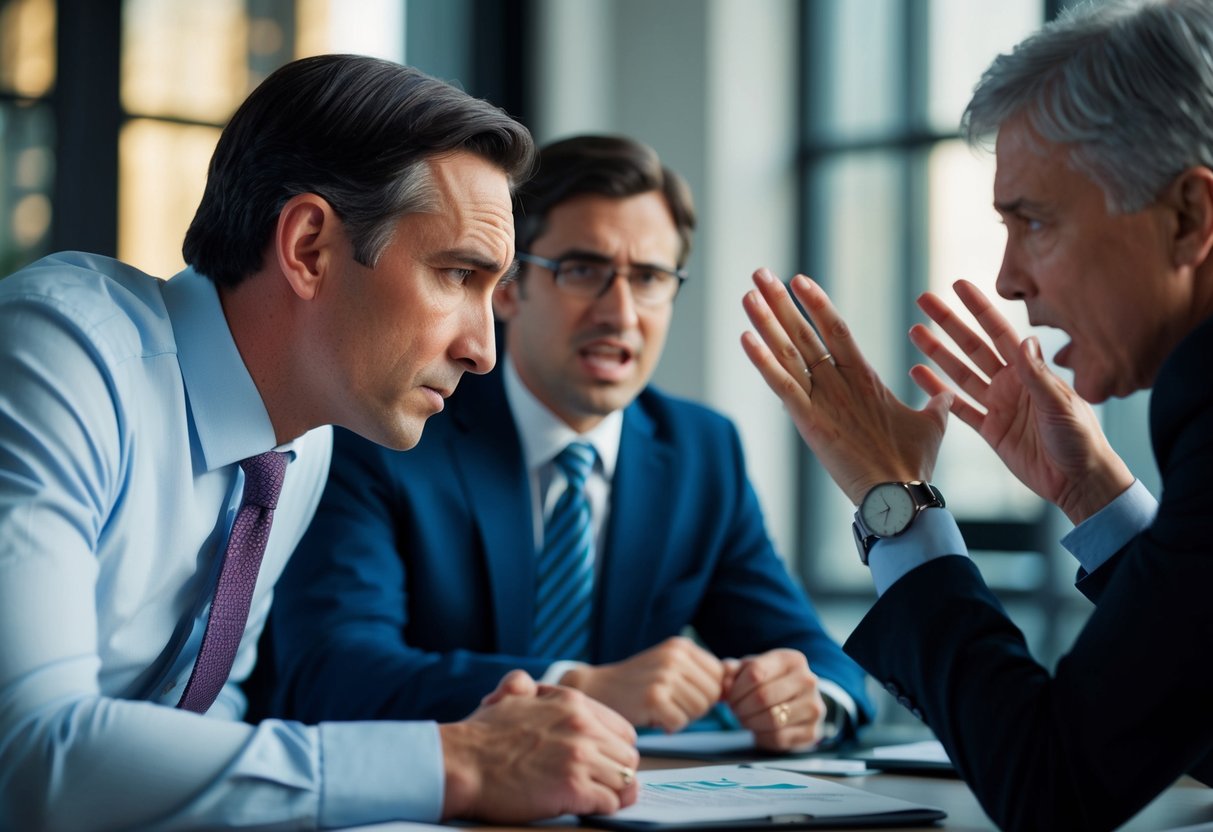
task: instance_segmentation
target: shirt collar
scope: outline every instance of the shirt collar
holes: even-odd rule
[[[276,447],[275,432],[263,401],[240,355],[223,312],[216,287],[212,281],[188,268],[163,284],[162,292],[177,346],[177,355],[195,430],[206,470],[214,470]],[[290,442],[277,450],[290,450]]]
[[[601,464],[604,478],[610,482],[617,461],[623,421],[623,411],[614,411],[593,428],[583,434],[578,434],[553,413],[530,392],[519,376],[511,357],[507,353],[503,369],[503,379],[506,398],[518,429],[524,458],[529,472],[549,462],[572,441],[581,440],[593,445]]]

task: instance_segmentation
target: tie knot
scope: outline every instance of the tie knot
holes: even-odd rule
[[[255,505],[271,510],[275,509],[282,486],[287,465],[287,454],[270,451],[242,460],[239,464],[245,473],[245,482],[242,503]]]
[[[556,465],[566,477],[571,488],[582,489],[596,458],[596,453],[593,447],[587,443],[581,442],[573,442],[564,448],[557,456],[554,461]]]

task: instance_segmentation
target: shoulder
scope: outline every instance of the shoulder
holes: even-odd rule
[[[36,329],[49,326],[69,332],[98,352],[103,359],[115,362],[175,350],[172,329],[160,291],[162,281],[110,258],[76,252],[66,252],[45,257],[0,282],[0,308],[13,318],[20,318]],[[11,329],[8,321],[1,329]]]
[[[737,432],[735,425],[728,417],[710,407],[699,402],[669,394],[653,386],[645,388],[626,412],[626,417],[636,421],[645,421],[650,424],[657,435],[667,438],[682,436],[688,439],[702,437],[706,435],[736,436]]]

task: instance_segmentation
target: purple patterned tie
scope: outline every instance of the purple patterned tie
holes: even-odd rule
[[[287,454],[270,451],[239,462],[246,475],[242,500],[231,531],[198,658],[177,707],[204,714],[213,703],[228,678],[246,624],[252,597],[287,465]]]

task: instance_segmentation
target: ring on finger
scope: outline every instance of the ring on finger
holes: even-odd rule
[[[776,724],[780,728],[786,726],[789,720],[790,712],[790,706],[786,703],[782,703],[771,707],[772,715]]]
[[[806,372],[811,374],[811,371],[823,363],[831,359],[833,354],[827,352],[806,368]]]
[[[633,782],[635,774],[632,768],[620,766],[618,772],[621,778],[623,787],[626,788]]]

